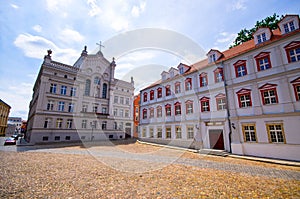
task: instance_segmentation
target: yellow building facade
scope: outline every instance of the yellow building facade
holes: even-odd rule
[[[5,132],[7,127],[8,116],[11,108],[10,106],[0,99],[0,136],[5,136]]]

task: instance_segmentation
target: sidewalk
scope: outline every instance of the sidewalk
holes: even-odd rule
[[[235,158],[244,159],[252,161],[256,161],[268,163],[284,165],[289,166],[293,166],[300,167],[300,162],[293,161],[287,160],[274,159],[270,158],[266,158],[250,156],[237,155],[228,153],[228,155],[227,157]],[[173,146],[157,144],[155,143],[151,143],[137,140],[138,143],[151,145],[154,146],[164,147],[179,150],[183,150],[196,153],[199,153],[199,150],[185,148]],[[221,157],[223,156],[219,156],[217,157]]]

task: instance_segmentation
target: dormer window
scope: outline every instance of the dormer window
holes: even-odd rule
[[[283,25],[284,27],[285,34],[286,33],[288,33],[294,30],[295,30],[294,22],[292,21],[289,22]]]
[[[216,60],[216,55],[215,54],[211,54],[210,57],[210,63],[213,62],[217,61]]]
[[[166,75],[164,73],[162,76],[162,80],[166,80]]]
[[[179,68],[179,73],[182,74],[184,73],[184,68],[182,67]]]
[[[266,40],[266,35],[267,34],[263,33],[259,35],[257,35],[257,39],[258,43],[261,43],[266,41],[267,39]]]

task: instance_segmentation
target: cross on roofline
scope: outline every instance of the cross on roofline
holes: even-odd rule
[[[101,40],[98,44],[97,42],[96,45],[99,45],[99,50],[101,53],[101,47],[105,48],[104,47],[106,46],[103,46]]]

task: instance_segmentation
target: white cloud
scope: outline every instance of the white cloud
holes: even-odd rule
[[[40,25],[36,25],[32,27],[32,29],[39,33],[42,31],[42,27]]]
[[[28,57],[36,58],[38,59],[42,59],[46,53],[47,49],[52,49],[53,53],[54,59],[64,63],[71,64],[73,64],[79,56],[80,54],[76,51],[72,49],[64,49],[60,48],[50,41],[45,38],[39,36],[35,36],[30,34],[21,34],[15,39],[14,43],[17,47],[23,50],[24,54]]]
[[[233,3],[232,8],[232,10],[245,10],[247,8],[245,4],[246,2],[246,0],[237,0],[237,1]]]
[[[132,7],[131,14],[133,17],[139,17],[142,12],[144,12],[146,4],[146,2],[141,2],[139,6],[136,6],[136,5]]]
[[[55,15],[59,15],[65,18],[69,15],[68,14],[67,10],[71,8],[76,9],[69,5],[73,5],[75,3],[71,1],[73,0],[62,0],[64,1],[58,0],[46,0],[46,4],[47,10],[51,13],[55,13]]]
[[[15,9],[20,9],[18,8],[20,7],[15,4],[10,4],[12,8],[13,7]]]
[[[87,0],[88,5],[91,7],[91,8],[88,14],[89,16],[93,17],[100,14],[102,12],[101,8],[97,5],[96,0]]]
[[[225,43],[232,42],[237,35],[237,34],[234,33],[222,32],[220,34],[219,32],[219,37],[216,42],[217,43]]]
[[[78,42],[82,42],[84,39],[84,37],[78,32],[69,28],[65,28],[65,30],[64,28],[60,34],[59,33],[59,38],[62,42],[69,43]]]

